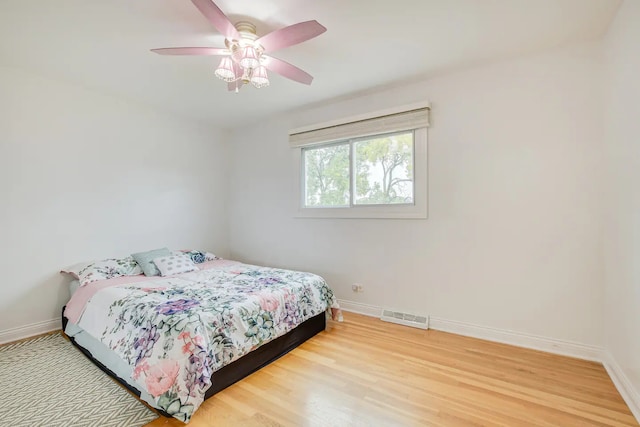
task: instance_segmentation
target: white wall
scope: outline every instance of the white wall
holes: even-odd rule
[[[602,126],[601,53],[599,44],[564,49],[478,68],[274,118],[232,134],[232,161],[230,215],[230,245],[232,256],[245,261],[313,271],[324,276],[342,299],[424,313],[448,319],[594,345],[602,344],[602,293],[603,268],[601,244]],[[288,148],[287,131],[292,128],[424,100],[433,102],[433,125],[429,132],[429,220],[383,220],[301,219],[292,217],[292,151]],[[365,293],[352,294],[351,283],[363,282]]]
[[[228,248],[225,200],[226,194],[226,145],[221,142],[225,135],[203,126],[185,122],[121,100],[12,69],[0,67],[0,332],[59,317],[61,308],[68,298],[67,279],[58,273],[61,268],[80,261],[118,256],[167,245],[172,248],[203,248],[226,255]]]
[[[635,404],[636,416],[640,417],[640,122],[639,118],[640,82],[640,5],[639,1],[625,1],[605,40],[606,63],[605,86],[606,111],[605,132],[606,188],[605,237],[605,323],[606,349],[619,365],[635,393]]]

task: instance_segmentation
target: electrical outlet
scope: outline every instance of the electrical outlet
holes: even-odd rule
[[[360,293],[363,292],[363,285],[359,283],[354,283],[352,286],[352,291],[356,293]]]

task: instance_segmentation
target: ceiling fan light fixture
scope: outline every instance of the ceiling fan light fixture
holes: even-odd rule
[[[224,38],[225,48],[207,47],[182,47],[150,49],[154,53],[162,55],[185,55],[218,56],[223,57],[215,71],[216,76],[227,83],[228,90],[237,92],[241,86],[249,83],[258,88],[270,86],[267,69],[288,79],[304,84],[310,85],[313,79],[311,75],[297,67],[285,61],[264,55],[277,50],[296,45],[316,37],[325,32],[326,28],[314,20],[305,21],[275,30],[265,35],[258,36],[255,25],[247,21],[239,21],[234,25],[213,0],[191,0],[201,13],[215,28]]]
[[[261,65],[253,70],[250,82],[255,87],[259,89],[270,85],[266,68]]]
[[[219,66],[215,71],[215,75],[222,80],[228,82],[234,82],[237,78],[234,69],[232,61],[230,57],[223,57],[220,62]]]
[[[251,80],[251,70],[246,68],[242,70],[244,71],[243,72],[242,75],[240,79],[244,84],[249,84]]]
[[[238,64],[239,64],[242,57],[243,50],[242,49],[238,44],[239,43],[232,43],[230,48],[232,60]]]
[[[252,46],[247,46],[242,49],[242,54],[241,58],[239,62],[242,67],[251,69],[256,68],[259,64],[259,60],[258,55],[256,49]]]

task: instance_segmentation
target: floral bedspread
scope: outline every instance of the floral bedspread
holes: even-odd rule
[[[255,266],[239,263],[170,277],[120,285],[100,290],[89,300],[78,325],[96,337],[131,365],[133,371],[132,380],[155,398],[156,406],[186,423],[202,402],[213,372],[241,357],[255,348],[285,334],[307,319],[331,309],[337,313],[338,306],[332,291],[321,277],[310,273]]]

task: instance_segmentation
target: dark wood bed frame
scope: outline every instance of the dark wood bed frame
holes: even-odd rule
[[[213,373],[211,380],[212,384],[205,394],[205,400],[220,391],[242,379],[284,355],[307,340],[325,329],[326,325],[326,316],[324,312],[307,320],[294,329],[270,342],[259,347],[237,360]],[[137,396],[140,397],[140,391],[134,388],[95,358],[89,351],[78,344],[72,336],[67,338],[97,366]],[[68,320],[64,315],[64,306],[62,313],[62,330],[65,330]],[[169,414],[157,408],[152,408],[165,416],[171,418]]]

